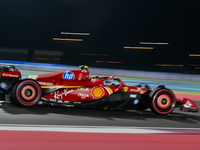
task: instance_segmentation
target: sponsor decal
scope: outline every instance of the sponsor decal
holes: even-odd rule
[[[63,99],[63,96],[67,96],[70,92],[71,93],[75,91],[73,89],[68,91],[66,90],[68,89],[64,89],[64,91],[65,92],[61,93],[58,91],[54,92],[54,98],[55,100],[59,99]],[[51,94],[52,94],[52,93],[51,92]]]
[[[35,79],[39,78],[38,77],[37,75],[28,75],[28,78]]]
[[[140,91],[140,89],[138,88],[136,89],[130,89],[131,93],[132,92]]]
[[[80,99],[86,99],[84,98],[89,97],[89,94],[83,93],[78,93],[78,96],[82,98]]]
[[[138,96],[135,94],[130,94],[129,97],[132,98],[136,98]]]
[[[140,86],[138,89],[139,92],[140,90],[140,94],[144,94],[145,93],[145,89],[144,91]]]
[[[87,70],[81,70],[81,72],[86,73],[89,71]]]
[[[144,94],[145,93],[145,89],[144,91],[140,86],[138,89],[140,92],[140,94]]]
[[[135,104],[135,105],[139,103],[139,100],[137,99],[135,99],[133,103]]]
[[[89,88],[77,88],[77,90],[84,91],[89,91]]]
[[[74,80],[75,76],[73,72],[67,71],[63,73],[63,79],[70,80]]]
[[[55,91],[59,89],[60,88],[51,88],[50,87],[49,92],[52,93]]]
[[[54,83],[50,82],[38,81],[39,84],[44,85],[48,85],[46,86],[50,85],[54,85],[52,84]]]
[[[19,78],[19,75],[15,75],[11,74],[2,73],[2,77],[10,77]]]
[[[92,90],[92,94],[93,98],[101,98],[104,94],[104,89],[100,87],[94,87]]]
[[[58,100],[57,103],[63,104],[67,104],[71,102],[69,101],[64,101]]]
[[[83,102],[72,102],[75,104],[81,104]]]
[[[4,83],[1,83],[1,88],[5,89],[6,87],[6,83],[2,82]]]
[[[41,98],[42,100],[49,103],[53,103],[66,104],[70,103],[70,101],[57,100],[49,99],[42,97]],[[38,104],[42,104],[42,101],[39,101]]]
[[[84,77],[82,76],[84,75],[80,73],[78,76],[80,78]]]
[[[79,74],[78,76],[78,80],[81,80],[83,78],[83,74]]]
[[[96,82],[96,80],[97,79],[93,78],[91,80],[92,83]]]
[[[124,91],[127,92],[128,88],[129,87],[124,87]]]

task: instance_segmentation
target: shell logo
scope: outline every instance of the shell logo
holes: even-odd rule
[[[101,98],[104,94],[104,90],[100,87],[96,87],[92,89],[92,94],[93,98]]]
[[[3,72],[2,76],[6,76],[5,72],[4,74]]]

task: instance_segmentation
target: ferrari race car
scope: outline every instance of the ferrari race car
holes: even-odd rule
[[[21,72],[13,66],[4,66],[0,67],[0,93],[1,97],[6,97],[3,99],[7,102],[10,102],[21,105],[26,106],[32,106],[38,104],[43,105],[41,104],[59,105],[71,107],[79,107],[94,108],[110,110],[144,110],[150,108],[154,112],[160,114],[168,114],[173,111],[175,107],[179,107],[181,111],[193,112],[197,112],[198,109],[195,103],[191,100],[186,98],[182,99],[177,99],[171,90],[168,89],[163,86],[159,86],[153,90],[150,89],[148,85],[142,84],[134,86],[126,86],[123,81],[119,78],[114,76],[106,77],[90,77],[89,74],[88,67],[82,65],[80,70],[75,70],[51,73],[46,74],[34,75],[29,75],[28,78],[21,78]]]

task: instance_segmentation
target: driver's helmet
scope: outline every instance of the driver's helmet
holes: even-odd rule
[[[80,69],[83,70],[88,70],[88,66],[84,65],[82,65],[78,67],[82,68]]]

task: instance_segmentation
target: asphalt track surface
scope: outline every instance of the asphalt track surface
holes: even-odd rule
[[[39,149],[44,149],[53,150],[57,149],[62,150],[68,149],[73,150],[80,150],[84,149],[99,150],[105,149],[116,150],[126,149],[127,150],[137,149],[142,150],[170,150],[177,150],[200,149],[200,129],[199,131],[200,123],[200,113],[190,113],[182,112],[177,109],[170,114],[166,115],[156,115],[148,110],[144,112],[142,111],[112,111],[88,109],[72,108],[63,108],[48,106],[22,107],[11,104],[6,104],[2,103],[0,107],[0,139],[1,148],[6,150],[13,149],[17,150],[26,149],[32,150]],[[119,132],[124,129],[128,129],[127,132]],[[200,102],[196,101],[199,108],[200,106]],[[64,127],[68,127],[66,131],[64,131]],[[56,127],[52,131],[51,127]],[[94,128],[98,130],[90,131]],[[103,129],[102,134],[100,131]],[[112,132],[116,128],[117,129]]]
[[[2,103],[0,106],[0,124],[20,124],[43,125],[68,125],[91,126],[110,126],[133,127],[160,127],[183,128],[200,128],[200,112],[196,113],[186,112],[181,112],[177,107],[171,114],[165,115],[158,115],[153,113],[149,110],[143,111],[112,111],[91,109],[77,108],[68,108],[48,106],[42,106],[26,107],[16,106],[12,104],[6,104]],[[198,106],[200,109],[200,101],[195,101]]]

